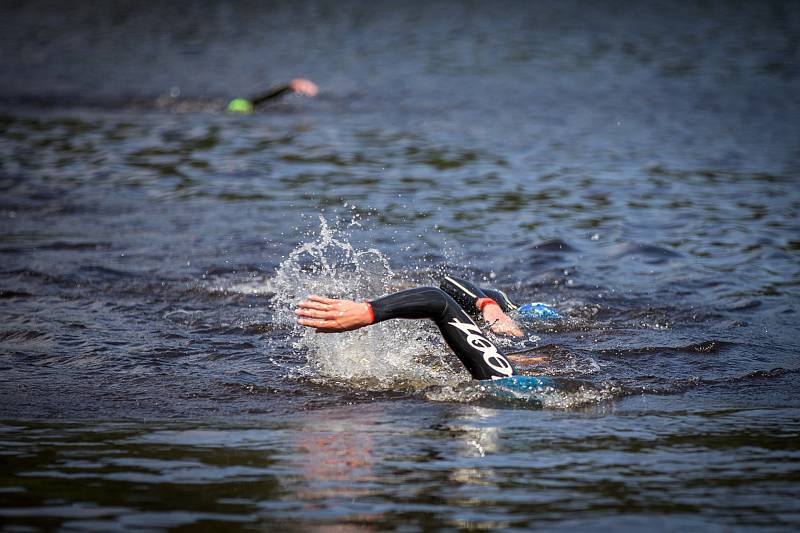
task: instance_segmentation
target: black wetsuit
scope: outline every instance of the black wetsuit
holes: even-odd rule
[[[249,99],[253,107],[256,108],[265,103],[276,99],[286,94],[293,92],[292,87],[288,84],[284,84],[270,89],[263,93],[254,96]]]
[[[440,282],[440,288],[424,287],[398,292],[369,302],[372,307],[375,323],[394,318],[416,319],[427,318],[435,322],[447,343],[465,366],[474,379],[480,380],[505,378],[516,374],[514,368],[502,353],[484,334],[472,318],[480,315],[476,303],[480,298],[492,298],[505,312],[517,308],[502,291],[481,289],[468,281],[446,275]]]

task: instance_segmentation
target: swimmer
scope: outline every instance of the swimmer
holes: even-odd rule
[[[473,319],[482,316],[493,333],[511,336],[522,336],[521,328],[506,313],[519,308],[500,290],[482,289],[465,280],[447,275],[440,281],[440,288],[423,287],[406,290],[369,301],[360,302],[314,295],[299,303],[295,312],[300,325],[313,328],[318,332],[329,333],[349,331],[394,318],[413,319],[430,319],[435,322],[446,342],[470,373],[474,380],[496,380],[518,375],[508,358],[488,339]]]
[[[243,98],[237,98],[229,102],[227,109],[230,112],[247,113],[251,112],[260,106],[268,102],[273,101],[289,93],[295,93],[311,97],[316,96],[319,91],[318,86],[310,80],[300,78],[290,80],[287,84],[281,85],[271,88],[265,92],[253,96],[247,99]]]

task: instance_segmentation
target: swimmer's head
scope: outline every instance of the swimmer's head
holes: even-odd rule
[[[248,100],[243,98],[237,98],[230,101],[227,107],[227,112],[238,113],[243,113],[245,114],[253,112],[253,107],[252,103]]]
[[[538,302],[521,305],[516,311],[519,315],[526,318],[535,319],[553,319],[562,318],[560,314],[552,307],[546,304]]]

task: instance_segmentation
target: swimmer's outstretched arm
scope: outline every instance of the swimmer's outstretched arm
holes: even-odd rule
[[[286,94],[292,92],[312,97],[316,95],[319,90],[316,84],[311,81],[306,79],[299,78],[291,80],[289,83],[274,87],[263,93],[261,93],[250,98],[253,107],[257,107],[262,104],[268,101],[273,100]]]
[[[318,332],[327,333],[348,331],[386,320],[398,318],[409,319],[429,319],[434,321],[446,342],[465,366],[475,380],[496,379],[514,375],[514,369],[510,362],[492,342],[486,338],[480,328],[453,298],[440,289],[431,287],[421,287],[392,294],[367,302],[334,299],[313,294],[299,304],[295,312],[300,325],[315,328]]]
[[[522,331],[513,319],[505,313],[518,307],[503,292],[498,290],[482,289],[470,282],[447,274],[440,281],[440,288],[452,297],[466,310],[474,317],[481,313],[484,319],[490,326],[491,331],[496,334],[512,336],[522,336]]]

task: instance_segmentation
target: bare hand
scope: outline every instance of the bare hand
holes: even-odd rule
[[[317,85],[311,81],[306,79],[298,78],[297,79],[293,79],[289,82],[289,86],[292,90],[296,92],[307,96],[312,97],[317,95],[319,90]]]
[[[299,303],[295,313],[298,317],[298,324],[309,327],[315,328],[318,332],[327,333],[342,332],[357,329],[372,323],[373,317],[369,304],[365,302],[357,302],[350,300],[335,299],[311,294],[307,299]]]
[[[484,305],[483,316],[487,323],[491,324],[490,329],[495,334],[510,336],[522,336],[523,332],[515,322],[509,316],[505,314],[500,306],[496,304]]]

